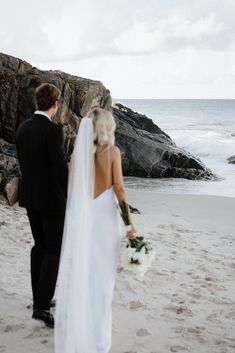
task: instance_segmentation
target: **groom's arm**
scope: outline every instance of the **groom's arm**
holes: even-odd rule
[[[63,189],[65,196],[67,193],[68,171],[68,167],[67,160],[64,148],[64,143],[63,130],[61,126],[62,125],[54,124],[51,127],[49,132],[47,136],[47,143],[49,156],[54,173],[55,177],[57,177]]]

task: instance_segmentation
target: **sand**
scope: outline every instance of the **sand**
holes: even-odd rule
[[[145,236],[155,249],[156,257],[151,267],[143,278],[128,271],[119,264],[113,303],[113,344],[110,353],[165,353],[169,352],[224,353],[235,352],[235,253],[234,248],[235,232],[235,198],[195,195],[178,195],[128,191],[130,203],[141,211],[141,215],[133,215],[139,234]],[[29,266],[29,255],[32,242],[28,221],[24,210],[16,206],[10,207],[0,201],[0,353],[53,353],[53,330],[46,328],[43,323],[31,319],[32,310],[27,308],[31,303],[31,296]]]

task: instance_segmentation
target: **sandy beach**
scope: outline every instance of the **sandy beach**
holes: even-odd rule
[[[113,344],[110,353],[157,353],[180,352],[207,353],[235,353],[235,336],[234,332],[235,316],[235,253],[234,249],[235,209],[235,198],[210,196],[165,194],[135,191],[128,191],[130,204],[140,210],[142,214],[133,216],[140,236],[144,235],[156,250],[156,259],[143,279],[124,269],[120,263],[118,270],[113,305]],[[45,327],[42,323],[31,319],[31,294],[29,268],[29,256],[32,240],[28,222],[25,211],[17,206],[10,207],[0,200],[0,353],[53,353],[53,331]],[[124,238],[122,246],[126,243]]]

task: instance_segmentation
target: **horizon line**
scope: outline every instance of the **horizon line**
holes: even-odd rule
[[[234,98],[165,98],[167,97],[163,98],[119,98],[112,97],[112,100],[235,100],[235,96]]]

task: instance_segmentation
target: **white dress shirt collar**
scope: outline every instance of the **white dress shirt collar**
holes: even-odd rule
[[[48,115],[44,112],[39,110],[37,110],[33,113],[35,114],[44,115],[45,116],[50,120],[52,119],[48,116],[50,115]]]

